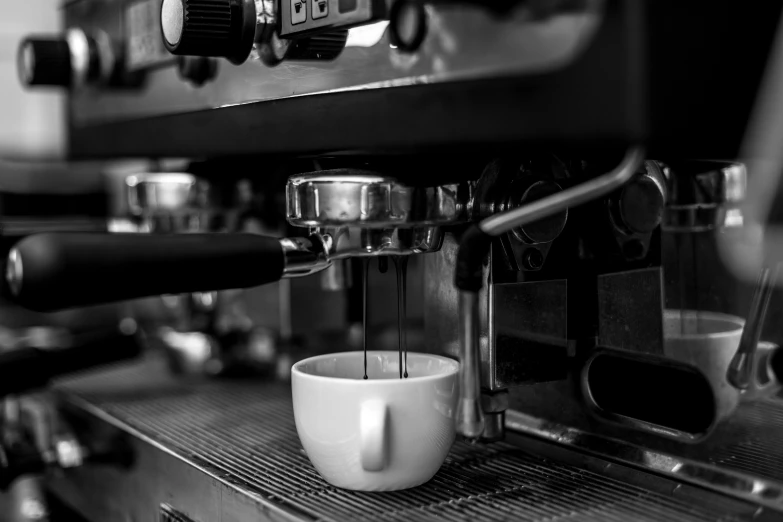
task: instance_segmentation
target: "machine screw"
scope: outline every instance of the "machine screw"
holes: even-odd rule
[[[544,256],[538,249],[534,248],[528,248],[523,257],[523,261],[524,267],[528,270],[539,270],[543,267],[544,261]]]

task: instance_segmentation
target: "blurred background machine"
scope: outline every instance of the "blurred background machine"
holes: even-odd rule
[[[752,219],[754,166],[765,154],[749,157],[746,140],[765,80],[774,81],[781,7],[768,3],[747,8],[732,2],[557,0],[470,2],[335,0],[77,0],[61,6],[62,31],[28,36],[19,45],[19,78],[32,92],[53,88],[67,93],[68,165],[44,168],[52,181],[59,169],[85,184],[89,168],[100,181],[103,208],[88,220],[35,211],[58,220],[32,228],[5,226],[7,316],[35,317],[20,327],[8,322],[14,340],[0,357],[0,370],[13,377],[5,387],[3,485],[20,488],[17,516],[96,520],[269,520],[427,519],[774,520],[783,518],[783,407],[777,259],[748,249],[754,269],[740,272],[728,252],[765,224]],[[294,429],[287,378],[291,362],[310,354],[361,348],[364,317],[371,348],[397,349],[399,336],[411,350],[444,353],[461,359],[463,402],[455,416],[463,438],[434,480],[412,491],[372,495],[335,490],[321,480],[302,453]],[[54,318],[63,313],[92,317],[105,308],[104,318],[82,331]],[[59,375],[130,356],[134,361],[56,381]],[[398,318],[398,283],[408,258],[407,312]],[[46,393],[29,393],[56,379]]]

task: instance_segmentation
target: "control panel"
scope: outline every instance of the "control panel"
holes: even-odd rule
[[[385,0],[281,0],[280,9],[280,33],[281,37],[295,38],[322,31],[338,28],[344,29],[369,23],[388,18],[387,6]]]
[[[648,142],[677,156],[686,142],[690,153],[712,158],[735,154],[771,48],[781,8],[772,2],[762,8],[732,11],[732,0],[618,0],[236,0],[80,0],[63,3],[64,34],[29,37],[19,51],[20,79],[25,86],[69,88],[70,153],[75,157],[152,155],[165,156],[355,152],[381,147],[390,152],[433,145],[525,142],[569,144]],[[738,28],[741,19],[742,38],[732,39],[731,53],[724,52],[722,35]],[[692,81],[673,85],[670,78],[688,76]],[[744,104],[725,105],[728,98],[745,100]]]
[[[514,1],[502,15],[479,2],[422,2],[411,0],[85,0],[64,4],[65,28],[110,44],[116,68],[126,76],[143,79],[131,91],[104,83],[87,81],[73,88],[69,99],[71,128],[157,116],[181,114],[221,107],[339,91],[528,75],[565,69],[587,49],[602,24],[605,0],[583,0],[566,9],[533,15],[528,5],[543,3]],[[398,28],[391,20],[397,16],[402,22]],[[411,47],[404,37],[418,41]]]

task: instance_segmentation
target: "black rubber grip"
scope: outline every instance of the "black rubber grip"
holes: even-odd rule
[[[142,351],[140,342],[135,334],[124,334],[118,329],[82,334],[74,339],[71,347],[34,348],[29,346],[0,353],[0,397],[45,387],[53,378],[93,367],[137,357]]]
[[[207,291],[252,287],[280,280],[284,271],[285,256],[278,239],[251,234],[174,234],[170,235],[75,233],[47,233],[25,237],[11,251],[6,277],[15,301],[26,308],[43,312],[157,295]],[[16,254],[22,269],[15,271],[13,259]]]

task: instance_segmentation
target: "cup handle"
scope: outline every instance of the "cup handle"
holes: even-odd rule
[[[388,413],[387,405],[382,401],[376,399],[362,403],[360,414],[360,456],[362,468],[366,471],[382,471],[386,464],[387,443],[386,428]]]

